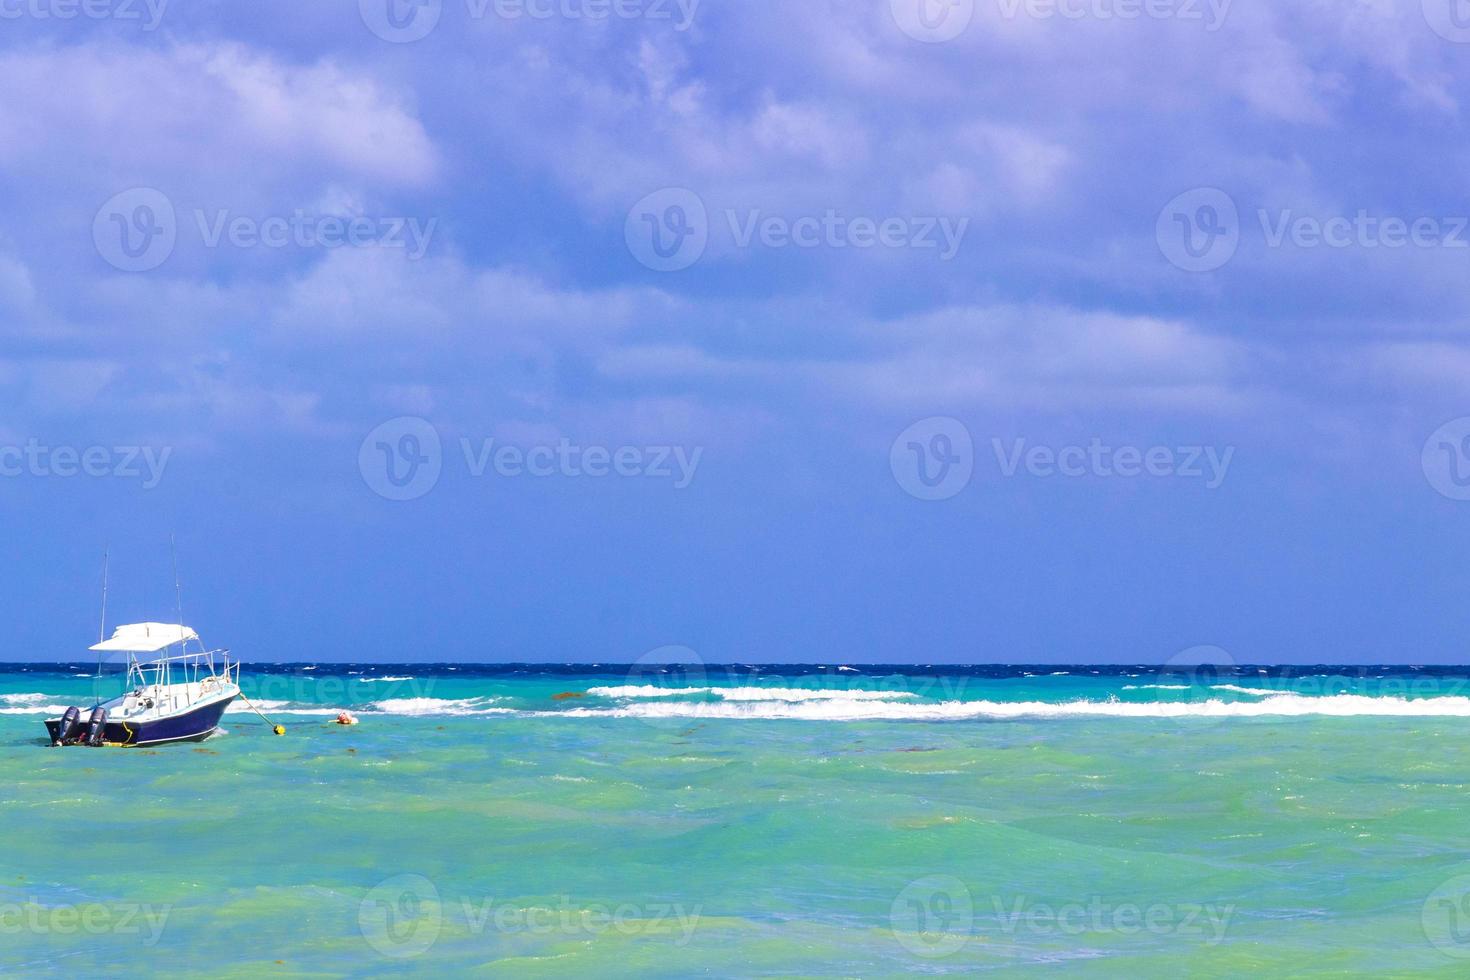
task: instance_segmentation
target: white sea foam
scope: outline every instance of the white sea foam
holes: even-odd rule
[[[52,700],[57,696],[49,694],[27,692],[29,693],[0,694],[0,705],[9,706],[22,706],[46,703]]]
[[[0,707],[0,714],[11,715],[61,715],[67,710],[67,706],[56,704],[32,704],[23,706],[9,707]]]
[[[1459,696],[1413,699],[1351,695],[1313,697],[1291,694],[1278,694],[1258,701],[1230,702],[1215,700],[1200,702],[1170,702],[1076,701],[1063,703],[1029,702],[953,701],[923,704],[911,703],[832,701],[732,703],[728,702],[651,702],[612,708],[582,707],[534,714],[551,717],[785,719],[796,720],[958,720],[973,719],[1114,717],[1119,718],[1206,718],[1320,716],[1470,717],[1470,697]]]
[[[488,697],[457,699],[422,698],[389,699],[373,703],[363,710],[369,712],[409,716],[449,716],[482,715],[512,713],[514,709],[489,707],[500,698]]]
[[[415,678],[404,676],[384,676],[382,677],[366,677],[362,678],[362,683],[389,682],[405,682],[413,680]]]
[[[589,688],[586,693],[594,696],[623,699],[680,697],[712,694],[727,702],[750,702],[771,701],[792,702],[815,701],[882,701],[914,697],[913,692],[832,689],[813,689],[746,687],[714,687],[664,688],[648,684]]]
[[[1241,694],[1259,696],[1268,696],[1283,693],[1269,689],[1251,688],[1229,684],[1217,684],[1209,686],[1213,690],[1226,691]],[[1121,686],[1123,690],[1192,690],[1195,685],[1185,684],[1147,684],[1137,685],[1129,684]]]
[[[488,697],[457,699],[418,698],[386,699],[363,706],[337,706],[287,701],[255,700],[253,704],[263,712],[279,714],[334,716],[345,710],[355,713],[363,713],[414,716],[449,716],[508,713],[511,709],[488,707],[502,698]],[[233,703],[227,711],[251,713],[252,708],[242,700]]]
[[[54,703],[57,695],[31,692],[0,695],[0,714],[11,715],[59,715],[64,713],[68,706]]]

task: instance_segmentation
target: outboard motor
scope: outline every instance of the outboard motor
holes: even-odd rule
[[[105,732],[105,726],[107,714],[103,707],[99,706],[92,712],[86,736],[87,745],[94,747],[101,746]]]
[[[66,710],[59,723],[53,741],[53,746],[61,746],[67,744],[73,732],[80,724],[80,710],[73,705]]]

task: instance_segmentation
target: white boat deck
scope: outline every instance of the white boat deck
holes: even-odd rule
[[[206,677],[202,681],[164,685],[143,685],[103,704],[109,722],[148,722],[239,695],[240,689],[236,684],[217,677]]]

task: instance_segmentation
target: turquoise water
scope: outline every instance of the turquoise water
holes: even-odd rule
[[[1266,675],[995,667],[947,676],[855,671],[769,674],[622,668],[552,673],[323,666],[290,672],[245,672],[243,687],[289,733],[278,738],[252,713],[227,714],[224,733],[202,744],[142,749],[46,749],[41,718],[92,697],[95,683],[80,670],[0,669],[0,974],[48,977],[64,970],[180,976],[434,975],[453,968],[488,976],[896,976],[923,973],[1153,977],[1263,975],[1465,976],[1470,970],[1470,681],[1442,672]],[[328,724],[343,706],[360,714],[354,728]]]

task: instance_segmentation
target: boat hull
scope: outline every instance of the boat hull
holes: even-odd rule
[[[123,746],[144,746],[164,744],[172,742],[201,741],[215,732],[225,711],[239,694],[235,694],[171,715],[146,721],[127,723],[109,721],[105,724],[103,741]],[[50,740],[55,741],[62,719],[49,719],[45,721]],[[88,714],[84,712],[82,717],[84,724]]]

